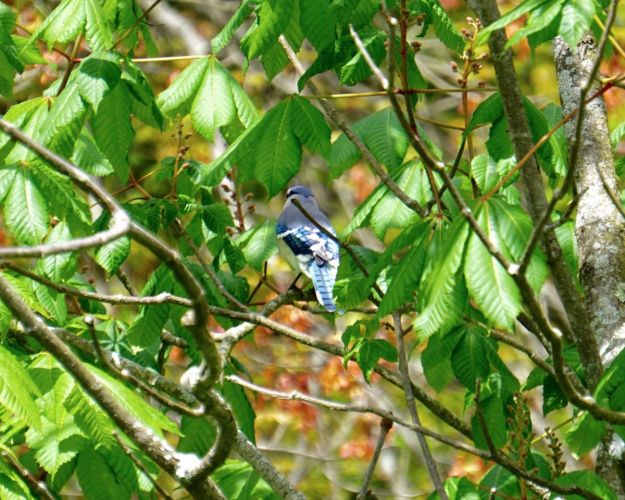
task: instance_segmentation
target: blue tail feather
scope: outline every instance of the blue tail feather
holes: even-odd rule
[[[311,276],[318,300],[330,313],[336,311],[336,306],[333,300],[332,295],[335,279],[335,275],[327,264],[320,266],[316,263],[312,262],[309,268],[311,272]]]

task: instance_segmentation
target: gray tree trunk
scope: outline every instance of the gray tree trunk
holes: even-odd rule
[[[618,189],[603,97],[596,97],[585,106],[576,162],[568,168],[575,168],[575,184],[579,198],[576,220],[576,237],[580,267],[580,278],[584,291],[584,300],[599,347],[603,366],[608,366],[625,344],[625,220],[608,194],[608,189],[618,197]],[[596,56],[595,43],[591,37],[583,38],[574,53],[562,38],[556,37],[553,46],[562,107],[565,116],[579,107],[581,89],[586,83]],[[597,455],[597,472],[615,488],[620,498],[625,498],[623,467],[623,442],[617,436],[604,441]],[[565,125],[570,152],[575,145],[577,117]],[[587,95],[592,97],[597,89],[593,88]]]

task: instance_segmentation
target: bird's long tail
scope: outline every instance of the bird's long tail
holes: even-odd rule
[[[336,277],[336,269],[324,262],[320,265],[313,261],[310,266],[311,276],[318,301],[330,312],[336,312],[336,306],[332,298],[334,285]]]

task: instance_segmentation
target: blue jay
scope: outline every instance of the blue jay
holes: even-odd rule
[[[292,200],[297,200],[308,214],[322,227],[330,234],[337,235],[325,214],[320,210],[312,192],[305,186],[292,186],[286,193],[287,199],[283,210],[276,225],[276,236],[287,245],[296,258],[297,267],[307,276],[312,279],[318,301],[330,312],[337,311],[332,297],[339,261],[339,244],[322,231],[294,204]]]

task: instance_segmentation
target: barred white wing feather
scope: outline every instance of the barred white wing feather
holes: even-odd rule
[[[300,226],[290,228],[279,223],[276,227],[277,237],[285,242],[297,259],[300,268],[303,273],[312,279],[319,302],[331,313],[336,310],[332,297],[332,293],[336,277],[339,260],[339,247],[337,243],[316,227]]]

